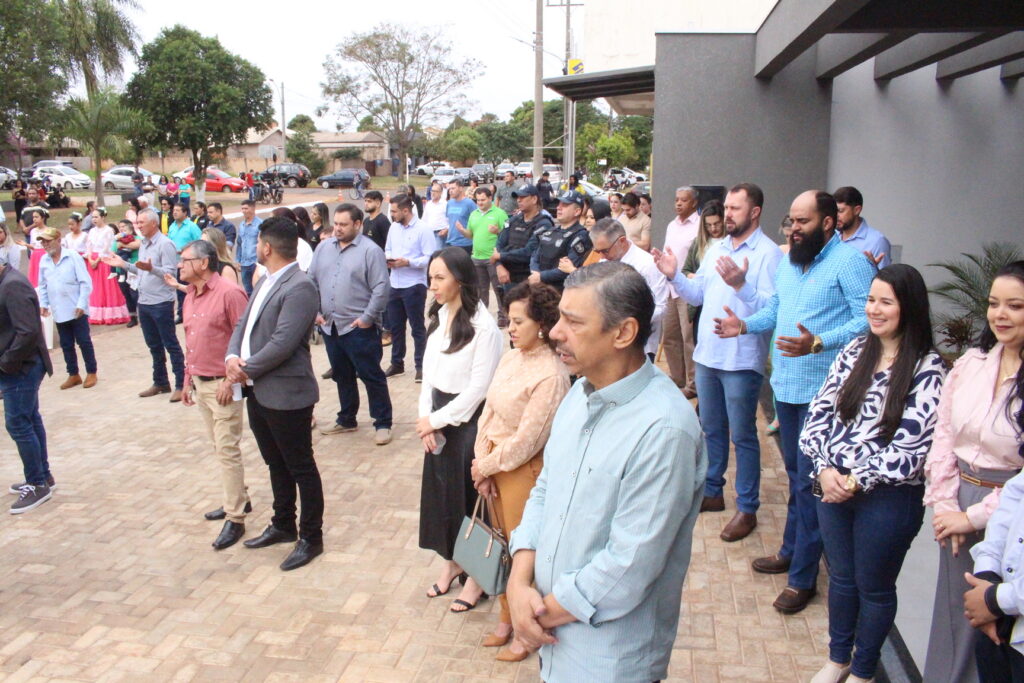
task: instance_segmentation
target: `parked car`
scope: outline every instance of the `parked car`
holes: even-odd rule
[[[249,190],[246,184],[242,179],[230,175],[219,169],[212,168],[207,170],[206,177],[206,190],[213,192],[221,191],[224,192],[241,192]],[[195,186],[195,182],[191,169],[185,177],[185,179],[189,184]]]
[[[561,183],[563,179],[562,172],[562,168],[560,165],[552,164],[545,164],[542,168],[542,172],[547,172],[549,175],[549,180],[553,185],[557,185]]]
[[[181,171],[172,174],[173,179],[179,182],[193,175],[194,166],[189,166]],[[160,176],[160,174],[150,174],[150,176],[155,182]],[[210,165],[207,170],[219,169],[218,165]]]
[[[493,165],[489,163],[479,163],[472,166],[472,171],[476,173],[480,182],[485,183],[494,182],[495,178],[495,169]]]
[[[475,180],[479,183],[484,182],[480,176],[470,167],[459,167],[455,169],[458,176],[462,179],[464,183],[468,183],[471,180]]]
[[[6,167],[0,166],[0,189],[10,189],[13,185],[14,181],[20,176],[12,169]]]
[[[517,178],[528,178],[532,177],[532,169],[533,167],[532,162],[528,162],[524,161],[517,164],[514,169]]]
[[[134,188],[132,177],[136,172],[136,167],[127,165],[116,166],[101,174],[101,184],[107,190],[130,190]],[[138,172],[145,178],[151,178],[154,174],[145,168],[139,167]]]
[[[431,161],[416,167],[416,174],[421,175],[434,175],[438,169],[444,167],[446,168],[451,166],[447,162],[439,161]]]
[[[52,160],[41,160],[35,162],[32,167],[33,169],[37,169],[45,167],[58,167],[65,166],[72,167],[72,162],[68,161]]]
[[[586,193],[592,197],[605,197],[608,193],[603,189],[594,184],[587,181],[580,180],[579,183],[586,191]]]
[[[500,163],[495,169],[495,174],[496,178],[503,178],[505,173],[509,171],[516,172],[516,166],[511,163]]]
[[[302,164],[294,163],[278,163],[269,167],[267,170],[260,174],[264,179],[268,179],[275,174],[281,182],[289,187],[306,187],[312,178],[311,173],[308,167]]]
[[[71,167],[62,165],[60,166],[45,166],[36,168],[32,178],[41,179],[50,178],[50,183],[56,186],[61,186],[67,191],[73,189],[88,189],[93,186],[93,182],[90,177]]]
[[[332,173],[321,176],[316,180],[317,185],[325,189],[344,187],[353,187],[355,183],[355,179],[357,175],[362,179],[362,184],[364,188],[369,180],[369,173],[364,169],[343,168]]]
[[[651,193],[651,183],[648,181],[642,181],[635,184],[631,191],[640,194]]]
[[[648,179],[646,175],[642,173],[638,172],[632,170],[627,167],[623,167],[622,171],[623,170],[633,183],[646,181]]]
[[[439,167],[431,178],[430,182],[432,183],[436,181],[445,184],[460,176],[454,168],[448,167]]]
[[[608,177],[614,177],[620,186],[626,186],[635,184],[635,183],[647,180],[646,176],[631,170],[626,166],[621,168],[611,168],[608,172]]]

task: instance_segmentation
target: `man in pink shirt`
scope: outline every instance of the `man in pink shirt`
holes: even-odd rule
[[[696,396],[695,381],[695,366],[692,358],[694,350],[693,326],[688,317],[687,302],[676,294],[674,288],[670,288],[670,299],[667,305],[663,321],[663,347],[669,368],[670,377],[689,400]],[[684,262],[690,246],[698,234],[700,218],[697,212],[699,194],[692,186],[681,186],[675,192],[675,205],[676,217],[666,226],[665,252],[671,249],[680,265]]]
[[[244,533],[244,518],[251,508],[244,480],[244,471],[240,448],[243,421],[241,397],[225,377],[225,358],[231,336],[247,305],[247,298],[243,288],[222,278],[218,273],[220,266],[215,246],[203,240],[196,240],[185,246],[181,251],[180,276],[189,285],[183,304],[183,323],[185,335],[185,372],[183,402],[185,406],[198,405],[221,466],[223,506],[204,515],[209,520],[227,519],[213,546],[217,551],[237,543]]]

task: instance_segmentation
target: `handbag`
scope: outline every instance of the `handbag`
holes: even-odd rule
[[[470,576],[475,580],[488,595],[499,595],[505,592],[511,568],[511,558],[506,538],[501,530],[484,522],[480,515],[482,496],[478,496],[472,516],[464,518],[453,552],[453,560]],[[493,521],[495,517],[491,502],[487,499],[486,506],[489,520]]]

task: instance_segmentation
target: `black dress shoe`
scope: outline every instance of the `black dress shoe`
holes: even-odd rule
[[[204,513],[205,520],[214,521],[225,519],[226,515],[222,506],[214,510]],[[244,508],[244,512],[247,514],[252,512],[252,508],[251,501],[247,501]]]
[[[224,549],[233,545],[239,541],[244,534],[245,530],[244,524],[226,521],[217,539],[212,543],[212,547],[216,550]]]
[[[297,533],[283,531],[271,525],[269,525],[260,536],[243,542],[244,545],[249,548],[261,548],[280,543],[295,542],[297,538]]]
[[[131,317],[129,322],[127,323],[126,328],[130,328],[134,327],[138,325],[138,321],[136,317]]]
[[[317,556],[323,553],[323,543],[312,543],[305,539],[300,539],[293,550],[280,566],[282,571],[289,571],[303,566],[309,563]]]

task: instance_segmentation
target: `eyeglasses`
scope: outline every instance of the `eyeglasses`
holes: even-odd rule
[[[608,247],[604,249],[593,249],[594,252],[606,258],[608,257],[609,253],[615,246],[623,237],[619,237]]]
[[[199,261],[204,260],[205,257],[192,257],[190,258],[180,258],[178,266],[182,266],[184,263],[192,261]]]

